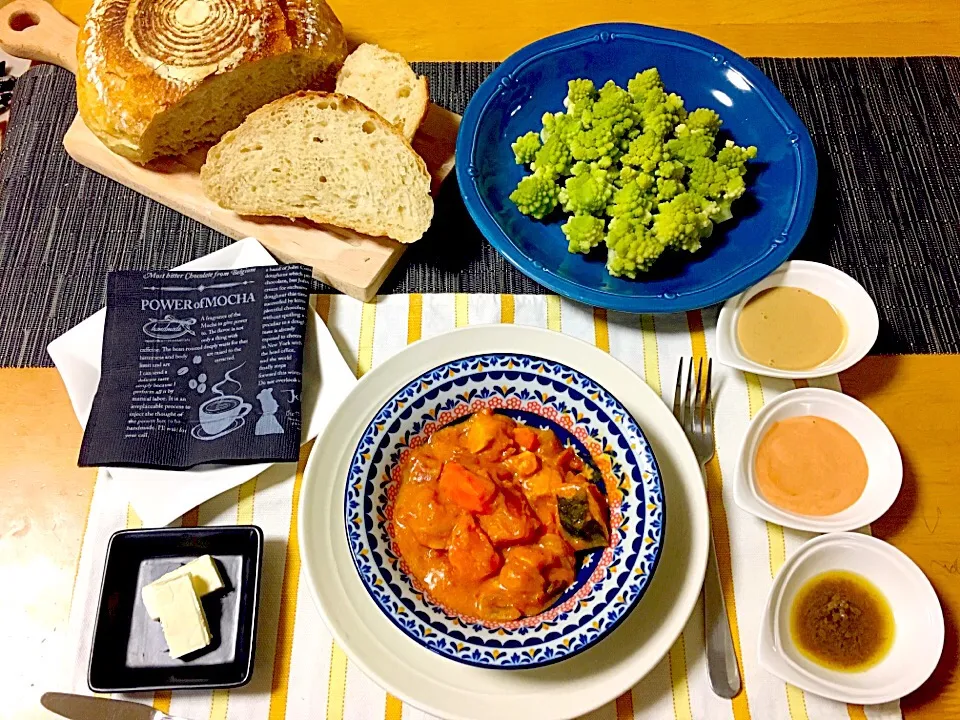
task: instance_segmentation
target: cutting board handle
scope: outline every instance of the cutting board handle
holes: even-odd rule
[[[73,73],[77,72],[77,58],[76,49],[78,29],[71,21],[59,13],[46,0],[14,0],[0,8],[0,47],[9,54],[17,57],[56,64]]]

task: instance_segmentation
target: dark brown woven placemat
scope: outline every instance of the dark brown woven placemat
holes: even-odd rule
[[[775,82],[808,126],[818,153],[820,182],[813,222],[795,257],[825,261],[856,277],[876,301],[881,316],[881,335],[874,352],[903,353],[960,352],[960,58],[758,59],[754,61]],[[103,305],[106,271],[117,268],[167,268],[222,247],[230,240],[210,229],[72,162],[60,142],[76,111],[72,75],[52,66],[30,70],[18,83],[0,169],[0,366],[49,366],[45,344]],[[444,186],[437,219],[428,236],[413,246],[381,292],[544,292],[543,288],[514,270],[484,241],[463,209],[455,180]],[[434,100],[459,113],[493,65],[489,63],[420,63],[417,70],[429,75]]]

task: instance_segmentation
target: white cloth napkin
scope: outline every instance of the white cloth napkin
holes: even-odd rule
[[[164,470],[140,468],[111,468],[106,472],[119,482],[111,487],[132,505],[145,526],[164,526],[201,503],[258,475],[270,467],[270,463],[232,465],[203,465],[187,470]],[[317,436],[356,381],[354,374],[344,361],[328,330],[312,310],[308,315],[303,368],[302,410],[303,424],[301,443]],[[102,309],[50,343],[48,351],[61,374],[79,422],[85,427],[100,378],[101,353],[106,312]],[[248,238],[177,268],[188,270],[226,269],[277,264],[271,255],[254,239]]]

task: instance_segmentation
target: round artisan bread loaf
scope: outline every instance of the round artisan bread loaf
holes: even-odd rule
[[[341,24],[325,0],[94,0],[78,39],[77,97],[80,115],[88,127],[114,152],[142,164],[158,156],[181,155],[201,144],[218,141],[225,132],[238,126],[250,112],[280,97],[305,88],[331,86],[346,55],[346,42]]]

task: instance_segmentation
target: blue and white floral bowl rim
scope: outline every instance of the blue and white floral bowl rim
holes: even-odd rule
[[[621,403],[596,381],[561,363],[526,354],[492,353],[455,359],[432,368],[405,384],[376,413],[363,431],[349,466],[344,502],[347,545],[364,588],[385,616],[409,638],[431,651],[466,664],[490,668],[511,669],[545,666],[581,652],[611,633],[635,607],[649,585],[661,555],[665,520],[662,478],[653,453],[640,427]],[[433,431],[483,407],[536,414],[545,424],[571,436],[581,453],[586,449],[602,473],[608,488],[614,482],[624,500],[611,496],[611,547],[587,557],[575,584],[541,615],[501,625],[457,616],[428,599],[407,575],[390,536],[400,454],[423,443]],[[600,435],[607,443],[598,442],[587,429],[598,425],[606,428]]]

